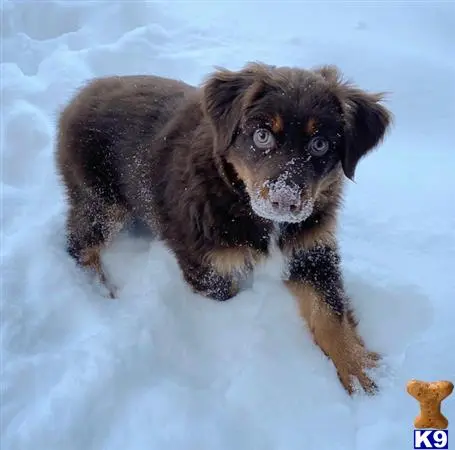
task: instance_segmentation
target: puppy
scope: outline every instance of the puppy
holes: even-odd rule
[[[309,70],[252,63],[237,71],[218,69],[199,87],[155,76],[129,76],[95,79],[82,88],[62,112],[59,122],[57,162],[70,205],[67,221],[68,252],[80,265],[93,268],[107,284],[99,254],[130,217],[141,218],[175,254],[184,278],[194,291],[223,302],[237,294],[240,281],[252,271],[257,263],[267,257],[273,244],[286,256],[287,266],[282,280],[297,300],[300,312],[318,346],[333,361],[342,385],[351,394],[354,389],[353,380],[357,379],[365,391],[371,393],[378,389],[366,370],[377,365],[379,355],[366,349],[356,329],[357,324],[343,285],[336,235],[336,224],[345,179],[352,179],[359,160],[381,142],[391,122],[391,114],[381,103],[383,95],[368,93],[343,80],[336,66],[324,66]]]

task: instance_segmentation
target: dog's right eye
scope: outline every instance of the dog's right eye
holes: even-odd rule
[[[329,149],[330,145],[328,140],[322,137],[316,136],[309,143],[309,150],[311,154],[311,155],[320,157],[327,153]]]
[[[273,135],[269,130],[264,128],[260,128],[255,131],[253,135],[253,141],[256,147],[261,148],[270,148],[274,146],[275,144],[275,139]]]

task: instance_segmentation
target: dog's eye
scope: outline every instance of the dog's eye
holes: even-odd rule
[[[314,137],[309,143],[308,147],[310,152],[313,156],[322,156],[328,151],[329,147],[329,141],[322,137]]]
[[[260,128],[255,131],[253,137],[254,144],[259,148],[269,148],[274,146],[275,142],[275,140],[273,134],[268,130],[264,128]]]

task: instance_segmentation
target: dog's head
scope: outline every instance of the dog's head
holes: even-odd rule
[[[359,160],[381,141],[391,120],[390,112],[379,103],[383,95],[368,93],[343,81],[336,67],[326,66],[310,70],[280,68],[254,63],[236,72],[220,69],[209,77],[203,87],[203,108],[213,127],[215,157],[232,165],[239,178],[243,181],[254,212],[261,217],[277,222],[302,222],[310,216],[321,192],[342,168],[347,178],[352,179]]]

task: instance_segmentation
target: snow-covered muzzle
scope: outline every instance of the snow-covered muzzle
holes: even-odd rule
[[[314,200],[311,189],[306,186],[300,186],[289,179],[288,174],[282,174],[274,181],[267,180],[260,185],[247,189],[253,211],[259,216],[275,222],[283,222],[296,223],[304,221],[312,214],[314,206]]]

